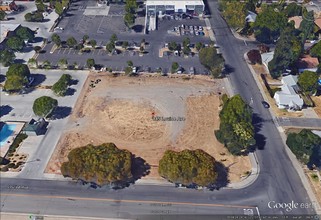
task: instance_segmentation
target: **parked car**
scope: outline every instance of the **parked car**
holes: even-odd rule
[[[266,101],[262,101],[262,106],[263,104],[264,108],[270,108],[270,106]]]
[[[134,66],[132,68],[132,73],[137,73],[138,69],[138,67]]]
[[[201,26],[199,26],[198,30],[201,31],[203,31],[203,27]]]
[[[190,67],[189,71],[189,75],[190,74],[194,75],[195,73],[195,68],[194,67]]]

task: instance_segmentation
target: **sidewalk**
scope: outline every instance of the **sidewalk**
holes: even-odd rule
[[[281,138],[288,156],[297,172],[307,192],[310,199],[313,204],[317,204],[317,207],[315,207],[315,210],[317,214],[321,214],[321,208],[319,203],[315,196],[308,179],[307,178],[299,162],[296,157],[289,148],[286,144],[286,135],[283,128],[279,125],[271,109],[269,109],[270,112],[272,116],[274,122],[276,126],[279,131]],[[261,83],[259,81],[257,77],[257,75],[251,65],[247,63],[247,64],[254,79],[255,80],[264,99],[267,100],[267,98]],[[246,61],[248,60],[245,52],[244,57]]]

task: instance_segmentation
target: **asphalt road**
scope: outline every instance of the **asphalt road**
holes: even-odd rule
[[[268,110],[263,107],[261,103],[263,99],[255,82],[246,64],[243,60],[243,53],[248,49],[244,42],[234,38],[229,29],[218,13],[216,1],[209,1],[213,16],[210,20],[216,34],[217,42],[221,47],[227,63],[234,71],[228,76],[236,92],[241,94],[243,98],[249,102],[253,97],[253,109],[258,118],[264,119],[261,123],[259,119],[255,120],[260,128],[256,137],[258,145],[257,155],[261,168],[259,177],[253,184],[245,188],[237,190],[227,189],[222,189],[214,192],[178,189],[168,186],[151,186],[134,185],[122,190],[89,190],[82,186],[76,186],[72,183],[63,181],[26,180],[22,179],[11,179],[1,178],[1,208],[3,212],[23,212],[70,215],[101,217],[129,217],[133,215],[150,214],[228,214],[244,214],[245,209],[250,209],[257,215],[257,206],[261,215],[274,214],[287,214],[294,215],[313,214],[314,212],[305,189],[297,173],[287,155],[279,133],[274,124],[270,122],[272,118]],[[276,203],[298,203],[299,205],[289,211],[284,208],[268,206],[269,202]],[[17,184],[22,187],[12,187]],[[194,219],[201,219],[200,216]]]
[[[288,127],[286,126],[293,127],[312,128],[317,129],[321,129],[321,119],[309,118],[288,118],[280,117],[278,118],[277,118],[279,125],[283,127]]]

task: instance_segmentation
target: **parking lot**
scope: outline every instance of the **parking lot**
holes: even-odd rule
[[[185,37],[189,37],[192,44],[199,42],[207,44],[211,41],[206,35],[206,26],[205,21],[197,18],[187,19],[173,19],[169,16],[159,19],[156,31],[152,31],[145,35],[144,34],[126,30],[123,20],[124,6],[116,4],[110,4],[107,16],[92,16],[84,15],[87,6],[92,7],[96,3],[93,1],[79,1],[72,4],[67,16],[62,19],[58,26],[64,29],[58,32],[62,40],[66,40],[72,36],[79,41],[85,34],[89,35],[90,39],[96,39],[98,47],[105,46],[113,32],[117,34],[118,40],[132,42],[132,41],[139,42],[144,38],[149,43],[148,50],[148,54],[141,56],[137,53],[127,52],[110,56],[102,49],[96,49],[88,53],[80,54],[76,49],[63,48],[57,49],[51,55],[49,52],[53,45],[49,43],[45,49],[46,53],[40,54],[38,58],[39,63],[49,59],[52,65],[56,65],[61,58],[66,58],[69,64],[76,62],[80,67],[85,67],[87,59],[93,58],[96,63],[106,67],[110,67],[114,70],[119,71],[123,70],[127,66],[126,61],[131,60],[141,70],[151,66],[151,71],[161,68],[165,73],[170,72],[172,62],[178,62],[186,71],[194,66],[196,74],[203,74],[207,72],[203,66],[201,65],[197,56],[187,58],[176,56],[169,56],[159,57],[159,50],[167,43],[174,41],[178,43],[182,43]],[[174,30],[175,27],[179,27],[179,35],[169,33],[169,30]]]

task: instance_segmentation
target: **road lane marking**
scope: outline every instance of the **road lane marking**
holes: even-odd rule
[[[174,205],[198,206],[218,207],[231,208],[256,208],[255,206],[235,205],[216,204],[208,203],[199,203],[179,202],[164,201],[140,200],[122,200],[103,198],[96,198],[76,197],[63,196],[35,195],[27,194],[5,193],[0,194],[3,196],[28,197],[40,198],[61,199],[67,199],[94,201],[101,201],[110,202],[121,203],[119,202],[128,203],[138,203],[155,204],[159,204],[170,203]]]

